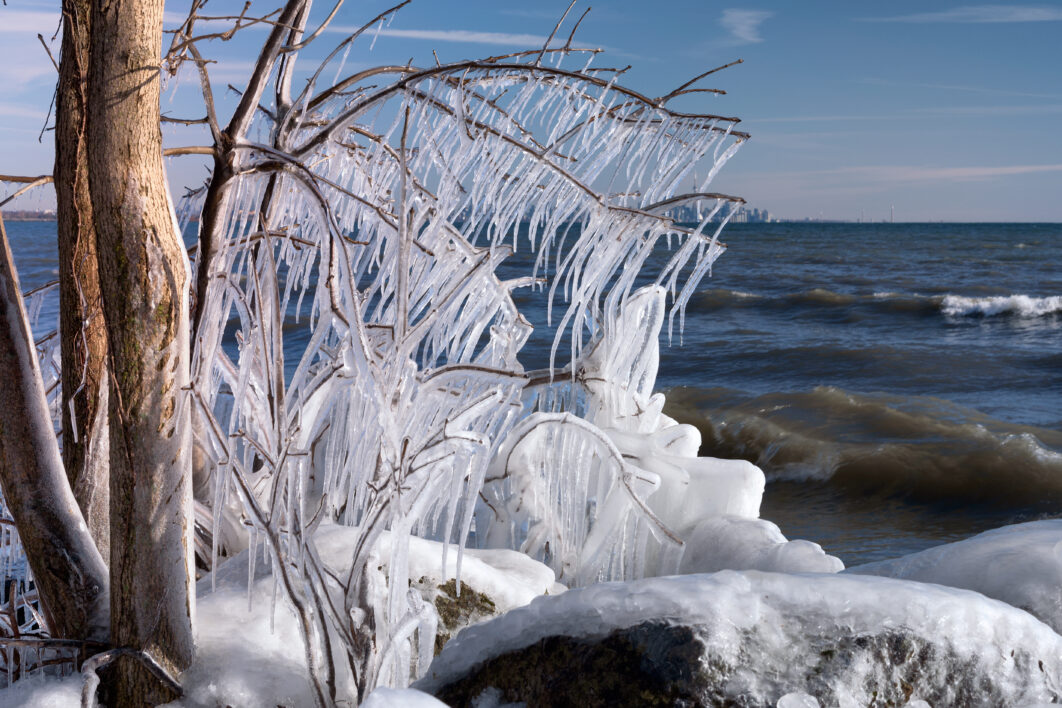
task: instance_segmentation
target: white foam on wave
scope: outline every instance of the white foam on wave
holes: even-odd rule
[[[1028,295],[1016,294],[1015,295],[986,297],[977,298],[951,295],[944,296],[941,305],[943,313],[950,316],[975,316],[1016,315],[1022,317],[1037,317],[1062,312],[1062,296],[1033,297]]]

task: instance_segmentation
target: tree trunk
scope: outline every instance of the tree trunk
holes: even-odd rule
[[[107,569],[90,536],[67,481],[48,408],[35,347],[21,296],[21,291],[3,222],[0,217],[0,392],[0,469],[3,494],[17,526],[41,598],[46,620],[53,636],[106,640],[108,623]]]
[[[90,187],[97,234],[99,268],[111,374],[110,403],[111,583],[112,641],[115,646],[144,650],[175,675],[188,666],[193,656],[192,616],[194,608],[191,487],[188,414],[184,390],[188,383],[188,268],[163,170],[159,113],[162,0],[93,0],[87,129]],[[119,706],[137,706],[172,699],[143,667],[128,660],[115,667],[114,699]]]
[[[90,29],[89,0],[63,0],[63,36],[56,104],[56,154],[54,174],[57,202],[60,291],[60,335],[62,362],[62,383],[63,459],[67,475],[90,532],[104,560],[109,558],[109,516],[106,339],[97,267],[96,240],[88,182],[86,134],[87,86]]]

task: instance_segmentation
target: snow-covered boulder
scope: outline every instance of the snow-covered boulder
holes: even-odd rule
[[[995,706],[1059,700],[1058,676],[1062,675],[1062,637],[1027,613],[969,591],[877,577],[833,574],[805,575],[726,571],[710,575],[672,576],[627,583],[607,583],[540,598],[501,617],[467,629],[446,647],[417,686],[452,705],[466,705],[489,689],[496,698],[536,705],[615,705],[676,704],[774,706],[785,695],[803,692],[830,706],[901,705],[919,699],[934,705]]]
[[[685,544],[678,572],[685,574],[713,572],[728,569],[785,572],[810,572],[833,573],[844,569],[842,560],[825,553],[819,544],[802,540],[788,541],[775,523],[762,519],[725,515],[705,519],[694,527],[685,537]]]
[[[893,559],[850,568],[847,572],[883,576],[970,589],[1028,611],[1058,631],[1062,633],[1062,518],[1017,524],[988,531],[964,540],[931,548],[921,552]]]

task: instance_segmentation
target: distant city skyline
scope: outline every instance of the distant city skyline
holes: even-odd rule
[[[674,107],[743,118],[738,127],[753,136],[712,182],[712,190],[740,196],[781,219],[888,221],[894,205],[896,221],[1062,221],[1062,41],[1062,2],[1019,4],[926,4],[905,0],[883,5],[830,2],[783,3],[776,0],[737,7],[684,0],[664,4],[617,0],[598,0],[578,31],[576,45],[601,46],[607,51],[594,62],[603,66],[633,65],[623,82],[648,95],[663,95],[699,72],[742,57],[744,63],[713,76],[704,84],[727,90],[728,96],[694,94],[677,98]],[[568,3],[529,4],[503,1],[417,2],[403,9],[375,41],[368,37],[352,51],[345,65],[348,70],[380,63],[434,63],[433,48],[444,62],[541,45]],[[52,171],[51,132],[42,132],[54,87],[55,71],[36,34],[58,55],[59,0],[9,0],[0,10],[0,126],[0,173],[40,174]],[[250,30],[231,42],[211,45],[208,53],[219,60],[211,75],[225,105],[225,85],[244,81],[262,31]],[[182,75],[163,95],[163,112],[192,118],[202,114],[193,77]],[[336,38],[390,5],[385,3],[344,4],[331,37]],[[198,158],[181,158],[170,171],[173,191],[203,181],[206,161]],[[55,202],[47,188],[10,206],[17,209],[47,209]],[[205,140],[187,129],[165,128],[168,145]],[[167,3],[167,26],[178,23],[187,2]],[[576,18],[589,3],[581,3],[572,11]]]

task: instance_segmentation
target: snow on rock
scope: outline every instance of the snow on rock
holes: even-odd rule
[[[230,705],[244,708],[313,705],[297,614],[280,591],[273,609],[274,586],[267,562],[259,554],[248,607],[248,554],[247,550],[219,566],[214,578],[207,576],[198,583],[196,630],[198,651],[195,662],[182,678],[187,695],[170,706],[184,708]],[[448,598],[451,604],[435,604],[444,618],[439,624],[440,635],[454,633],[467,624],[521,605],[541,594],[562,592],[550,569],[517,552],[464,550],[461,571],[463,603],[452,596],[458,549],[451,547],[443,573],[441,544],[412,537],[408,558],[410,578],[421,580],[416,586],[431,599]],[[356,529],[339,526],[324,526],[314,535],[321,558],[330,568],[349,569]],[[414,705],[400,702],[405,693],[377,699],[400,701],[386,705]],[[385,533],[377,547],[389,548],[391,538]],[[351,693],[351,686],[339,686],[340,695]],[[448,579],[451,595],[445,595]],[[464,611],[469,605],[477,612]],[[212,579],[217,589],[211,592]]]
[[[893,559],[850,568],[849,573],[884,576],[970,589],[1027,611],[1062,633],[1062,519],[1052,519],[1008,526],[988,531],[964,540],[931,548],[921,552]]]
[[[432,696],[412,688],[402,689],[394,689],[382,687],[373,691],[362,704],[362,708],[447,708],[445,704]]]
[[[61,678],[38,675],[16,681],[9,687],[0,690],[0,708],[22,708],[30,706],[34,708],[81,708],[80,694],[82,682],[80,675]]]
[[[1017,705],[1062,699],[1056,678],[1062,674],[1062,637],[1027,613],[970,591],[872,576],[825,574],[790,575],[752,571],[726,571],[714,574],[664,577],[625,583],[606,583],[536,600],[501,617],[467,629],[447,645],[417,686],[452,704],[462,704],[495,686],[509,702],[583,704],[596,702],[629,704],[631,695],[704,704],[735,703],[745,706],[774,706],[787,694],[803,692],[828,705],[904,704],[917,698],[933,705]]]
[[[565,588],[555,582],[554,572],[546,566],[517,551],[498,549],[478,549],[464,548],[461,564],[461,582],[490,597],[501,612],[526,604],[539,595],[562,592]],[[451,544],[446,555],[446,568],[444,572],[442,543],[413,537],[410,541],[408,560],[410,578],[427,578],[441,584],[455,577],[459,549]],[[349,568],[356,530],[341,526],[322,527],[315,535],[315,542],[322,559],[330,568]],[[385,532],[378,544],[379,548],[390,548],[390,536]],[[386,556],[383,561],[386,568]]]
[[[198,582],[195,625],[197,652],[193,665],[180,677],[186,694],[180,699],[168,705],[172,708],[211,708],[228,705],[252,708],[313,705],[303,641],[296,613],[280,590],[273,607],[273,582],[268,573],[268,562],[258,557],[255,570],[256,579],[248,593],[247,575],[248,557],[245,551],[221,565],[217,572],[217,590],[210,593],[210,575]]]
[[[793,692],[783,696],[776,702],[776,708],[820,708],[820,703],[812,696],[803,692]]]
[[[801,540],[788,541],[775,524],[766,520],[725,515],[706,519],[695,526],[685,538],[686,543],[679,568],[682,574],[713,572],[726,569],[789,572],[812,572],[833,573],[844,569],[841,560],[825,553],[819,544]]]

